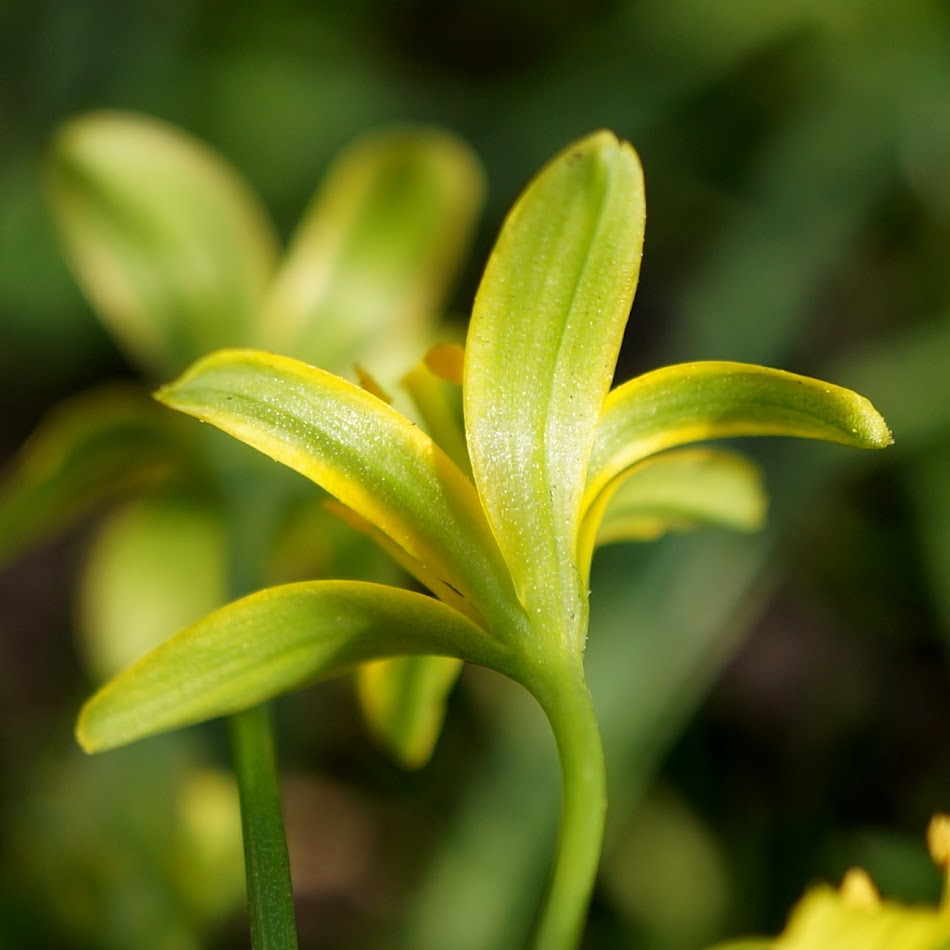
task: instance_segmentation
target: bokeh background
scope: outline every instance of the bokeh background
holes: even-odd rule
[[[893,426],[896,447],[872,456],[827,446],[762,440],[743,446],[765,465],[773,498],[769,530],[751,539],[709,532],[605,550],[595,563],[589,669],[607,745],[611,808],[603,870],[591,914],[588,947],[688,950],[740,932],[775,933],[806,886],[863,864],[890,897],[932,901],[941,887],[922,836],[931,813],[950,807],[950,716],[946,648],[950,617],[950,8],[939,0],[799,0],[795,3],[611,0],[442,4],[429,0],[115,3],[111,0],[14,0],[0,9],[0,464],[6,465],[51,403],[102,380],[133,376],[77,290],[63,263],[42,196],[43,153],[58,123],[89,108],[124,107],[163,117],[203,139],[232,161],[259,191],[286,236],[335,153],[364,130],[407,121],[442,125],[468,140],[485,165],[489,194],[474,247],[449,309],[462,322],[503,212],[541,164],[576,136],[605,125],[636,144],[646,171],[649,222],[643,272],[619,372],[624,376],[668,362],[709,358],[752,360],[853,385],[871,398]],[[224,732],[215,725],[86,760],[71,741],[72,720],[92,681],[74,641],[74,581],[95,517],[19,559],[0,575],[0,943],[11,948],[245,947]],[[558,793],[553,747],[532,704],[497,677],[468,670],[452,700],[445,734],[428,768],[404,774],[366,736],[348,683],[330,683],[277,703],[303,947],[514,948],[524,946],[552,848]]]

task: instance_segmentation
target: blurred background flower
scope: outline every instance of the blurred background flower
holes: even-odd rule
[[[332,158],[357,135],[382,124],[410,121],[441,125],[469,142],[485,165],[489,198],[476,246],[448,309],[463,319],[501,216],[533,171],[567,142],[601,125],[636,143],[646,169],[648,212],[646,255],[621,367],[624,376],[668,362],[716,357],[761,362],[851,385],[871,398],[892,426],[896,449],[863,458],[833,447],[748,443],[770,475],[770,529],[753,539],[711,532],[604,550],[596,560],[589,671],[604,730],[611,784],[611,827],[588,944],[686,950],[738,932],[776,932],[808,883],[863,865],[886,896],[933,900],[941,885],[922,844],[922,829],[950,796],[950,716],[945,645],[950,625],[950,13],[939,0],[760,3],[626,0],[438,4],[428,0],[328,3],[173,0],[159,7],[16,0],[0,9],[0,238],[0,458],[7,461],[50,404],[105,379],[134,376],[67,273],[40,187],[46,150],[59,123],[90,108],[127,107],[176,123],[228,157],[260,192],[285,239]],[[405,775],[372,745],[344,682],[291,696],[277,705],[304,947],[521,948],[549,857],[558,794],[553,750],[540,715],[514,687],[471,669],[450,702],[447,729],[427,770]],[[72,717],[93,680],[75,648],[72,586],[95,516],[0,574],[0,945],[40,947],[239,947],[246,938],[233,892],[202,891],[191,854],[216,852],[188,835],[210,796],[229,794],[212,780],[189,798],[173,775],[225,763],[223,734],[214,726],[97,759],[93,768],[72,746]],[[128,924],[114,933],[103,925],[106,909]]]

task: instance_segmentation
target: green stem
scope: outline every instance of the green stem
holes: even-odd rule
[[[532,690],[547,716],[556,740],[561,764],[563,797],[559,841],[552,878],[535,941],[536,950],[569,950],[579,945],[600,860],[606,809],[606,779],[602,743],[582,665],[581,661],[557,675],[547,669],[543,684],[536,684]]]
[[[256,950],[295,950],[297,942],[292,889],[269,711],[263,704],[234,715],[229,720],[233,760],[239,788],[245,858],[245,865],[252,946]]]
[[[270,711],[265,704],[231,715],[229,722],[232,757],[238,786],[243,836],[247,900],[252,950],[297,950],[297,938],[292,883],[282,809]],[[274,508],[253,496],[254,478],[237,478],[230,499],[231,556],[229,586],[232,599],[255,590],[260,574],[260,552],[267,549],[274,518]]]

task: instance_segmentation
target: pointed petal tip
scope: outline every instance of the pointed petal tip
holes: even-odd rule
[[[153,399],[164,405],[169,405],[169,396],[174,388],[174,382],[164,384],[153,390],[151,394]]]
[[[168,382],[161,385],[152,392],[152,398],[167,408],[175,409],[179,409],[179,402],[178,395],[183,385],[187,383],[187,378],[190,374],[190,369],[183,374]]]
[[[226,364],[243,360],[267,361],[272,355],[262,350],[233,347],[227,347],[212,351],[196,359],[174,378],[156,388],[151,394],[153,398],[164,405],[174,408],[178,405],[177,394],[192,380],[206,370],[213,368],[219,364]]]
[[[95,741],[89,734],[86,719],[86,709],[88,704],[85,704],[80,711],[77,720],[74,730],[74,736],[78,744],[84,753],[89,754],[94,754],[100,750]]]
[[[883,417],[868,399],[862,397],[858,397],[856,428],[856,436],[864,443],[864,447],[871,449],[880,449],[888,447],[894,443],[892,432]]]

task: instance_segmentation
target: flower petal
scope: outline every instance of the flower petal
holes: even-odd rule
[[[170,125],[131,113],[99,111],[68,123],[57,137],[50,159],[49,187],[52,206],[76,279],[111,331],[132,356],[150,372],[163,377],[179,371],[193,359],[220,346],[246,344],[275,265],[277,246],[269,218],[240,176],[209,149]]]
[[[352,509],[332,499],[324,501],[324,508],[353,530],[362,534],[369,538],[406,572],[446,604],[459,611],[481,627],[486,627],[485,621],[474,607],[454,588],[440,578],[395,542],[381,529],[358,514]]]
[[[221,512],[201,499],[182,492],[166,492],[127,503],[106,519],[85,558],[81,580],[79,630],[87,661],[98,682],[106,680],[186,625],[226,602],[228,553],[224,521]]]
[[[642,172],[634,150],[607,132],[598,132],[568,148],[553,160],[529,186],[506,219],[477,294],[466,349],[464,396],[467,432],[474,474],[488,517],[532,620],[573,641],[582,634],[586,597],[577,563],[577,539],[587,462],[637,282],[643,241],[644,207]]]
[[[461,356],[460,348],[442,344],[429,350],[425,358],[403,377],[402,385],[411,398],[427,431],[466,475],[471,477],[471,468],[465,437],[460,385],[451,378]]]
[[[817,439],[860,448],[883,448],[893,441],[885,422],[867,399],[847,389],[826,382],[752,364],[712,361],[673,365],[640,376],[614,389],[606,400],[590,462],[585,500],[587,508],[617,474],[648,456],[673,446],[710,439],[751,435],[783,435]]]
[[[334,164],[295,235],[263,309],[256,344],[343,373],[357,359],[387,382],[411,362],[426,342],[431,320],[442,306],[446,288],[457,271],[482,202],[483,184],[481,169],[469,148],[454,136],[430,129],[404,128],[369,134],[347,149]]]
[[[455,611],[433,598],[391,587],[360,582],[313,581],[270,588],[231,603],[180,632],[113,679],[84,705],[77,724],[77,736],[85,751],[99,752],[148,736],[242,710],[319,679],[343,673],[368,660],[419,653],[447,655],[477,663],[505,667],[505,654],[486,633]]]
[[[429,760],[443,724],[447,695],[456,682],[462,669],[461,660],[442,656],[413,656],[378,661],[360,666],[357,672],[360,701],[365,715],[375,735],[406,768],[420,768]]]
[[[217,352],[195,364],[185,375],[156,394],[163,403],[214,425],[311,479],[388,536],[414,560],[466,598],[501,636],[520,628],[520,613],[506,569],[486,523],[472,484],[429,437],[388,405],[352,383],[294,360],[247,349]]]
[[[832,947],[853,947],[862,950],[942,950],[950,944],[950,919],[945,915],[921,906],[902,905],[892,902],[883,903],[876,909],[853,903],[847,896],[828,887],[816,887],[806,894],[794,909],[785,931],[771,944],[777,950],[825,950]]]
[[[581,534],[582,563],[587,563],[591,547],[622,541],[652,540],[669,530],[682,530],[704,525],[716,525],[741,531],[751,531],[760,527],[764,520],[767,503],[760,470],[754,462],[737,453],[712,448],[689,448],[668,451],[646,459],[621,473],[601,492],[592,508],[586,513]]]

